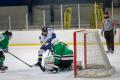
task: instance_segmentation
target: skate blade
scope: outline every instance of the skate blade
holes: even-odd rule
[[[50,74],[55,74],[59,72],[60,71],[50,70],[52,71],[46,71]]]

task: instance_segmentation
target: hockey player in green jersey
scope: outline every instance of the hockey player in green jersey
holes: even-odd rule
[[[0,34],[0,70],[3,71],[9,67],[3,65],[3,63],[5,59],[4,51],[6,54],[8,52],[8,48],[9,40],[10,40],[12,36],[12,32],[8,30],[4,31],[6,32]]]
[[[58,39],[54,38],[56,39],[52,40],[53,50],[54,54],[53,57],[55,60],[55,64],[60,68],[66,68],[70,66],[73,61],[73,51],[69,49],[67,45],[64,43],[58,41]]]
[[[48,64],[46,69],[47,71],[54,70],[58,71],[59,67],[61,69],[65,69],[70,68],[73,61],[73,57],[74,59],[73,55],[73,51],[69,49],[67,45],[64,43],[58,41],[58,39],[54,38],[51,43],[53,47],[53,53],[54,51],[53,60],[51,56],[51,60],[50,57],[47,57],[47,60],[44,61],[49,61],[46,63],[50,63],[49,65]],[[53,61],[54,63],[55,64],[51,64]]]

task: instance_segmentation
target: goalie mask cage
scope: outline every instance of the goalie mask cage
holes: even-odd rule
[[[74,76],[77,77],[92,78],[105,77],[113,75],[115,72],[115,68],[112,66],[111,65],[109,61],[103,46],[101,41],[99,35],[98,31],[94,30],[90,31],[92,30],[87,31],[83,30],[79,31],[75,31],[73,35],[74,41]]]

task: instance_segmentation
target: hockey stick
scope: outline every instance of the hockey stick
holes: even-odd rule
[[[12,53],[8,52],[10,54],[16,58],[24,63],[30,67],[32,67],[32,66],[28,64],[14,55]]]
[[[41,70],[44,72],[46,71],[45,66],[43,67],[41,64],[41,62],[39,62],[37,63]],[[50,51],[49,49],[48,56],[49,56]]]
[[[46,69],[42,67],[41,63],[39,61],[38,64],[41,70],[44,72],[46,71]]]
[[[50,48],[48,54],[47,56],[49,56],[50,50]]]

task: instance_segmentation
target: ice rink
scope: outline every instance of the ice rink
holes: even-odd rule
[[[39,67],[32,67],[32,68],[28,66],[14,57],[8,53],[5,54],[6,58],[5,63],[4,61],[4,65],[8,66],[8,71],[7,69],[5,73],[0,73],[0,80],[91,80],[89,79],[94,80],[120,80],[120,46],[115,45],[117,46],[115,46],[115,50],[114,54],[107,54],[108,57],[111,64],[112,65],[115,67],[115,74],[113,76],[102,78],[74,78],[74,70],[66,71],[62,71],[58,73],[52,73],[42,72]],[[37,61],[38,53],[38,49],[39,51],[40,46],[9,46],[9,52],[10,52],[21,59],[22,60],[31,65],[35,64]],[[73,51],[73,45],[69,45],[69,46]],[[44,58],[47,54],[47,51],[44,55]],[[106,51],[106,46],[104,46],[104,47]]]

